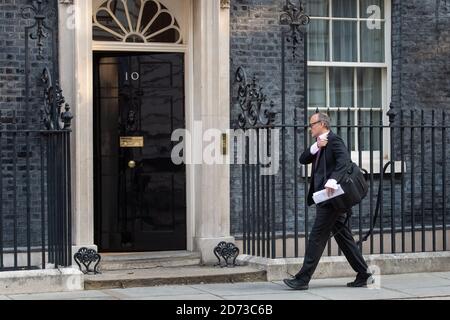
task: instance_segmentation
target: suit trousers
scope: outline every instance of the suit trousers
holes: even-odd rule
[[[335,240],[353,269],[360,276],[364,276],[368,275],[368,267],[347,225],[345,225],[346,215],[334,212],[330,205],[316,206],[316,218],[310,236],[306,250],[303,265],[300,271],[297,273],[296,278],[300,279],[308,283],[311,279],[331,235],[331,233],[335,234]]]

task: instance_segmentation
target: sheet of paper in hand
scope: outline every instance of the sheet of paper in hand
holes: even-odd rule
[[[338,183],[338,189],[334,191],[334,193],[330,196],[328,196],[327,191],[326,189],[316,192],[313,195],[313,199],[316,204],[318,204],[327,200],[334,198],[343,194],[344,194],[344,191],[340,185]]]

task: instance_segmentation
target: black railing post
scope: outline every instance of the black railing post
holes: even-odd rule
[[[390,131],[390,173],[391,195],[391,209],[390,207],[391,215],[391,252],[394,253],[396,252],[396,234],[395,211],[395,161],[396,157],[395,152],[395,123],[396,113],[394,109],[394,106],[391,102],[390,109],[388,112]]]
[[[327,242],[327,252],[328,256],[331,256],[332,254],[332,240],[330,237]],[[330,108],[327,108],[326,112],[329,116],[330,114]],[[320,112],[319,111],[317,108],[316,113]]]
[[[297,121],[297,108],[294,108],[294,120],[293,118],[294,124],[293,130],[294,142],[294,157],[293,161],[294,171],[294,256],[298,258],[298,250],[299,252],[298,243],[298,200],[299,200],[298,195],[298,180],[297,182],[298,176],[297,169],[299,164],[298,161],[298,148],[297,143],[298,139],[297,134],[298,134]]]
[[[363,125],[362,117],[362,113],[361,109],[358,109],[358,126],[357,130],[358,140],[358,164],[361,169],[362,167],[362,132],[364,124]],[[358,210],[359,212],[358,216],[359,224],[359,239],[362,239],[363,235],[362,228],[363,230],[362,217],[362,210],[363,202],[362,202],[358,205]],[[363,244],[361,241],[360,246],[360,248],[359,248],[362,253],[363,249]]]
[[[67,184],[68,188],[67,193],[67,247],[68,254],[67,255],[68,261],[66,265],[68,266],[72,266],[72,206],[72,193],[71,195],[72,190],[71,185],[72,187],[71,170],[71,151],[70,130],[65,133],[66,137],[66,142],[65,142],[67,150],[66,158],[67,168],[68,168],[66,172],[67,176]]]
[[[405,172],[404,168],[405,164],[404,143],[405,128],[404,121],[404,114],[403,110],[400,110],[400,148],[401,170],[401,208],[400,212],[401,218],[402,240],[402,253],[405,253],[406,250],[405,245],[405,208],[404,204],[405,200]]]
[[[243,253],[248,255],[246,239],[247,241],[246,214],[246,169],[245,171],[246,165],[246,157],[247,159],[246,152],[246,140],[245,133],[243,139],[244,143],[244,147],[241,152],[245,153],[243,158],[244,163],[241,164],[242,184],[242,229]]]
[[[265,208],[266,210],[265,203],[265,183],[266,179],[265,175],[260,175],[258,178],[260,179],[261,191],[260,196],[261,204],[260,202],[261,216],[260,214],[261,220],[261,256],[266,258],[266,240],[265,236],[266,232],[266,213]],[[261,163],[258,163],[258,166],[263,166],[261,165],[267,163],[266,151],[267,151],[265,147],[267,143],[267,128],[262,131],[262,135],[260,138],[262,142],[261,146],[258,146],[263,154],[259,156],[261,156]]]
[[[267,252],[266,257],[269,258],[271,254],[271,238],[270,236],[271,232],[271,221],[270,217],[271,209],[271,204],[270,200],[271,198],[270,179],[270,175],[266,176],[266,228],[266,248]],[[267,145],[269,149],[269,136],[267,139]]]
[[[371,109],[370,112],[370,118],[369,120],[370,126],[369,132],[370,148],[370,197],[369,201],[370,211],[369,218],[370,216],[370,223],[369,230],[374,230],[372,229],[376,227],[373,224],[373,211],[374,205],[373,207],[374,189],[374,176],[373,153],[374,136],[373,132],[374,128],[373,115],[373,109]],[[374,237],[373,233],[371,233],[370,238],[370,253],[373,254],[374,252]]]
[[[62,236],[61,247],[61,253],[62,259],[61,263],[63,266],[67,266],[68,259],[67,254],[67,246],[68,248],[67,235],[68,232],[67,227],[67,209],[66,205],[67,197],[67,168],[66,157],[65,132],[63,131],[59,136],[59,143],[61,151],[60,161],[61,165],[60,168],[61,176],[60,181],[60,185],[62,193],[61,202],[61,225],[60,227]]]
[[[14,193],[13,199],[14,203],[13,208],[14,206],[13,212],[14,216],[13,221],[13,232],[14,252],[14,268],[17,269],[18,267],[18,241],[17,236],[18,238],[17,230],[18,226],[17,195],[17,176],[18,178],[17,171],[17,131],[13,131],[13,164],[14,168],[13,175],[13,195]]]
[[[64,162],[66,166],[65,173],[66,179],[66,183],[65,195],[64,197],[66,206],[65,215],[66,222],[65,226],[66,236],[66,247],[64,248],[66,253],[66,259],[65,266],[72,266],[72,202],[72,198],[71,191],[72,193],[71,164],[71,143],[70,139],[71,131],[71,123],[73,116],[71,112],[68,104],[65,104],[65,111],[61,115],[63,126],[65,151],[64,158],[65,156]]]
[[[276,210],[275,209],[276,205],[275,186],[275,177],[273,174],[271,177],[272,181],[271,182],[271,193],[272,199],[271,206],[271,258],[274,259],[276,258],[276,219],[275,214]],[[269,142],[273,144],[273,141]]]
[[[245,166],[246,170],[246,176],[247,180],[246,187],[247,188],[246,193],[246,209],[247,231],[247,250],[250,255],[251,253],[251,222],[252,224],[250,213],[250,201],[251,197],[250,186],[250,167],[249,160],[250,162],[249,149],[249,143],[247,143],[246,146],[246,156],[247,158]]]
[[[435,149],[435,125],[436,127],[435,118],[435,110],[432,110],[432,115],[431,142],[431,148],[432,146],[431,155],[432,158],[431,163],[431,171],[432,169],[431,175],[432,183],[431,188],[432,192],[431,195],[432,199],[431,203],[432,225],[432,243],[433,249],[432,249],[435,253],[436,249],[436,232],[435,209],[435,164],[436,166],[435,154],[436,150]]]
[[[253,163],[254,157],[254,149],[252,146],[250,155],[251,157],[250,165],[251,173],[251,215],[252,225],[251,223],[252,234],[251,239],[252,237],[252,255],[256,255],[256,227],[257,223],[256,219],[257,215],[256,210],[256,187],[255,178],[256,180],[255,169],[256,165]],[[253,142],[254,144],[254,141],[250,141]]]
[[[281,121],[282,127],[282,139],[281,143],[282,149],[281,159],[282,171],[282,209],[282,246],[283,258],[287,257],[286,256],[286,160],[285,162],[286,156],[285,146],[286,134],[286,127],[285,129],[286,121],[286,103],[285,99],[286,91],[285,83],[286,79],[286,74],[285,70],[286,64],[285,57],[286,35],[285,29],[282,32],[282,52],[281,61],[282,83],[281,87],[282,109],[282,123]]]
[[[380,152],[379,156],[380,184],[379,190],[380,194],[378,195],[379,199],[379,216],[380,234],[379,232],[380,253],[384,253],[384,227],[383,223],[384,223],[383,219],[384,207],[384,187],[383,189],[384,181],[384,147],[383,149],[384,143],[384,129],[383,118],[381,115],[379,123],[379,130]]]
[[[421,225],[422,228],[421,233],[421,238],[422,252],[425,252],[426,247],[425,220],[425,125],[424,110],[422,109],[420,113],[421,115],[421,132],[420,130],[421,138],[421,194],[421,220],[422,218]]]
[[[415,252],[415,247],[416,249],[415,242],[415,155],[414,150],[415,150],[414,146],[415,123],[414,114],[414,110],[410,110],[410,115],[411,133],[410,142],[411,164],[411,238],[412,252]]]
[[[443,250],[446,251],[447,249],[447,234],[446,217],[447,213],[446,209],[447,195],[447,185],[446,178],[447,180],[446,168],[446,164],[448,159],[446,158],[447,152],[447,133],[448,125],[446,122],[446,113],[444,109],[442,112],[442,196],[442,200],[443,204],[442,209],[443,239]]]
[[[310,166],[309,165],[305,165],[303,166],[304,178],[304,195],[303,193],[304,199],[304,230],[305,234],[304,243],[305,248],[307,247],[309,238],[309,210],[307,201],[308,191],[309,186],[308,171]],[[308,142],[307,138],[308,132],[308,121],[305,115],[305,123],[303,129],[303,133],[304,137],[303,142],[303,150],[307,150],[305,149],[308,148]],[[297,163],[300,159],[296,159]]]
[[[3,267],[4,269],[4,242],[3,221],[3,133],[1,130],[3,130],[2,126],[0,126],[0,271]],[[0,114],[1,116],[1,112],[0,110]]]
[[[271,236],[270,238],[271,230],[271,220],[270,216],[271,210],[271,201],[270,203],[271,196],[270,181],[270,177],[268,174],[266,177],[266,199],[267,197],[266,206],[266,239],[267,243],[266,244],[267,252],[266,257],[269,258],[271,253]],[[270,140],[270,131],[267,131],[267,137],[266,141],[267,147],[267,153],[270,157],[271,153]],[[274,128],[269,128],[272,129]]]
[[[308,64],[309,52],[308,48],[309,42],[308,32],[304,32],[303,37],[304,35],[304,94],[303,92],[304,98],[304,124],[307,125],[308,123],[308,118],[309,96],[309,83]],[[307,196],[305,196],[304,200],[305,206],[304,204],[305,210],[305,231],[304,229],[305,237],[305,251],[306,249],[309,235],[308,220],[308,211],[309,209],[307,203]],[[307,195],[308,189],[308,178],[307,176],[308,166],[304,166],[305,174],[305,195]],[[307,142],[308,128],[307,126],[304,132],[305,138],[305,148],[307,148]],[[299,160],[296,155],[295,163],[299,166]]]
[[[336,132],[338,136],[342,136],[342,130],[341,115],[340,108],[337,108],[336,117]],[[338,256],[341,256],[342,254],[341,248],[339,246],[338,248]],[[329,250],[329,254],[331,253]]]
[[[282,30],[281,34],[282,40],[282,44],[281,48],[282,54],[282,140],[282,157],[281,161],[282,169],[282,207],[283,213],[282,217],[283,233],[283,257],[286,257],[286,209],[285,205],[286,193],[285,187],[286,173],[285,169],[286,165],[285,156],[285,132],[286,128],[285,113],[285,98],[286,92],[285,88],[286,74],[286,61],[285,59],[286,37],[292,48],[292,59],[295,61],[298,55],[297,50],[299,45],[303,40],[303,67],[303,99],[304,121],[305,125],[304,136],[304,147],[307,148],[307,144],[308,98],[308,73],[307,69],[308,51],[307,34],[306,30],[302,30],[302,27],[306,27],[310,23],[310,18],[305,12],[303,3],[300,0],[298,6],[287,0],[283,8],[280,18],[280,24],[289,27]],[[305,246],[307,245],[308,237],[308,208],[305,200]],[[305,165],[305,197],[307,188],[307,177],[308,167]],[[297,166],[298,159],[295,159],[295,166]],[[296,134],[294,123],[294,135]]]
[[[255,179],[256,181],[256,208],[257,230],[257,249],[256,247],[257,252],[257,256],[261,256],[261,222],[260,199],[260,182],[261,178],[260,169],[260,160],[259,156],[260,150],[259,146],[260,144],[260,130],[258,127],[256,130],[256,165],[255,163],[256,175]]]
[[[45,210],[46,206],[45,205],[46,198],[45,177],[45,172],[46,168],[44,166],[44,137],[41,132],[39,135],[40,145],[40,180],[41,204],[40,202],[41,208],[40,216],[41,220],[41,249],[42,269],[46,269],[46,252],[49,247],[46,247],[46,238],[48,227],[46,230],[46,217]]]
[[[349,106],[347,109],[347,146],[349,154],[351,155],[352,151],[352,147],[353,145],[352,140],[354,141],[354,139],[352,139],[352,133],[353,124],[351,122],[351,113],[352,115],[353,111],[352,112]],[[348,225],[349,230],[353,233],[352,231],[353,229],[353,221],[352,216],[350,216],[347,223]],[[331,239],[330,238],[329,244],[331,243]],[[331,255],[331,251],[329,251],[330,253]]]

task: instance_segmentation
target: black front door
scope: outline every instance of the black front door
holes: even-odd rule
[[[185,166],[172,164],[171,153],[174,144],[171,140],[172,131],[185,128],[184,99],[184,59],[183,54],[174,53],[128,54],[101,53],[94,56],[94,89],[95,174],[95,240],[101,251],[147,251],[186,250],[186,181]]]

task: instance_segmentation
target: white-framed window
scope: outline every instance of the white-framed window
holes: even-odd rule
[[[347,124],[350,108],[350,123],[356,125],[359,121],[367,126],[371,120],[374,124],[387,123],[386,114],[390,100],[391,76],[391,53],[390,0],[307,0],[306,5],[306,11],[311,17],[308,34],[308,109],[311,114],[318,108],[322,111],[329,110],[333,123],[337,123],[338,116],[341,124]],[[366,153],[370,148],[369,129],[363,129],[360,140],[357,133],[354,129],[351,136],[352,151],[356,154],[358,150]],[[373,137],[372,150],[379,151],[381,143],[379,133],[374,131]],[[385,132],[382,139],[385,149],[383,153],[388,154]],[[341,131],[343,138],[347,139],[347,131],[344,127]],[[345,108],[337,116],[338,108]]]

